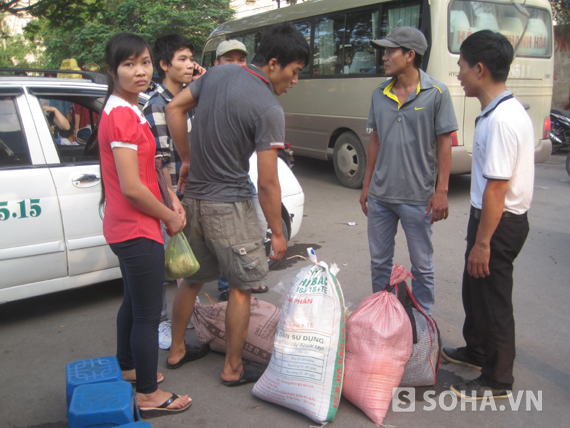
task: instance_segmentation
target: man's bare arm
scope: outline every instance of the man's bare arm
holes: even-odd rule
[[[431,209],[432,213],[430,224],[432,224],[437,221],[447,219],[449,212],[447,196],[448,192],[451,163],[451,132],[446,134],[437,135],[437,151],[438,177],[437,186],[434,194],[428,203],[426,213],[427,215]]]
[[[44,111],[49,112],[53,112],[54,116],[53,121],[56,126],[63,130],[67,131],[67,130],[71,129],[71,127],[70,123],[66,117],[55,107],[51,106],[43,106]]]
[[[365,176],[363,182],[363,188],[361,193],[360,202],[363,211],[366,216],[368,215],[367,202],[367,196],[370,184],[373,174],[376,163],[379,150],[379,139],[378,135],[377,130],[373,130],[369,141],[367,159]]]
[[[170,134],[174,144],[181,158],[182,162],[179,178],[178,189],[183,190],[187,180],[190,161],[190,148],[188,138],[187,115],[187,111],[196,107],[198,103],[193,97],[188,87],[177,94],[165,108],[166,119]]]

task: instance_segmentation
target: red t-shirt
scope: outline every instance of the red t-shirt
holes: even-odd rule
[[[91,124],[89,112],[89,109],[78,104],[74,104],[74,116],[79,115],[80,117],[78,129],[81,129]],[[99,119],[99,115],[97,113],[93,113],[93,118],[95,125]],[[73,119],[75,120],[75,116]]]
[[[157,199],[161,199],[155,167],[155,156],[156,146],[154,138],[147,121],[137,107],[118,97],[112,95],[107,102],[103,110],[98,133],[98,138],[100,147],[102,175],[105,187],[106,204],[103,225],[104,235],[108,243],[116,243],[140,237],[148,238],[163,243],[159,219],[148,215],[139,210],[126,199],[121,190],[112,148],[118,146],[137,150],[140,180],[145,186],[149,188]]]

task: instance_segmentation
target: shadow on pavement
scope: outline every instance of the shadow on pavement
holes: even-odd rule
[[[24,320],[31,320],[35,318],[41,318],[52,313],[57,313],[61,311],[74,310],[83,307],[91,307],[95,303],[99,303],[109,300],[114,300],[118,297],[122,297],[123,293],[123,286],[122,279],[118,279],[81,288],[63,291],[7,303],[0,305],[0,321],[18,322]],[[29,310],[33,307],[33,311]]]
[[[299,257],[294,257],[299,255],[305,257],[308,261],[307,254],[307,248],[312,247],[316,251],[322,247],[321,245],[314,243],[297,243],[288,247],[286,252],[279,264],[272,270],[279,271],[284,270],[294,265],[298,262],[304,260]]]

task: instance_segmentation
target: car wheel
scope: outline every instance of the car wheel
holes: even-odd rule
[[[570,152],[567,156],[566,161],[566,170],[569,176],[570,176]]]
[[[268,259],[269,270],[271,270],[278,266],[282,259],[278,260],[269,259],[270,255],[274,254],[271,242],[271,231],[269,228],[265,239],[265,245],[266,255]],[[289,240],[289,232],[286,225],[285,221],[282,217],[282,223],[283,231],[285,238],[288,243]]]
[[[351,132],[345,132],[337,138],[334,148],[333,159],[335,172],[342,185],[349,188],[361,188],[365,174],[366,164],[366,154],[362,145],[358,137]]]

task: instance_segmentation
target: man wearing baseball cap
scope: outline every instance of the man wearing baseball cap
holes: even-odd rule
[[[428,45],[424,36],[418,29],[411,27],[398,27],[383,39],[370,41],[376,49],[386,49],[382,57],[386,75],[391,77],[373,91],[370,112],[367,126],[372,133],[369,144],[366,170],[360,202],[364,212],[368,217],[368,235],[371,258],[372,284],[374,293],[389,285],[398,221],[401,221],[407,240],[412,269],[412,293],[425,312],[430,313],[435,300],[432,234],[432,223],[448,218],[447,194],[451,160],[451,134],[458,129],[449,91],[445,85],[435,80],[420,69]]]
[[[244,44],[237,40],[234,39],[221,42],[218,46],[216,50],[216,60],[214,61],[214,65],[222,65],[229,64],[246,65],[247,61],[247,57],[249,54]]]

